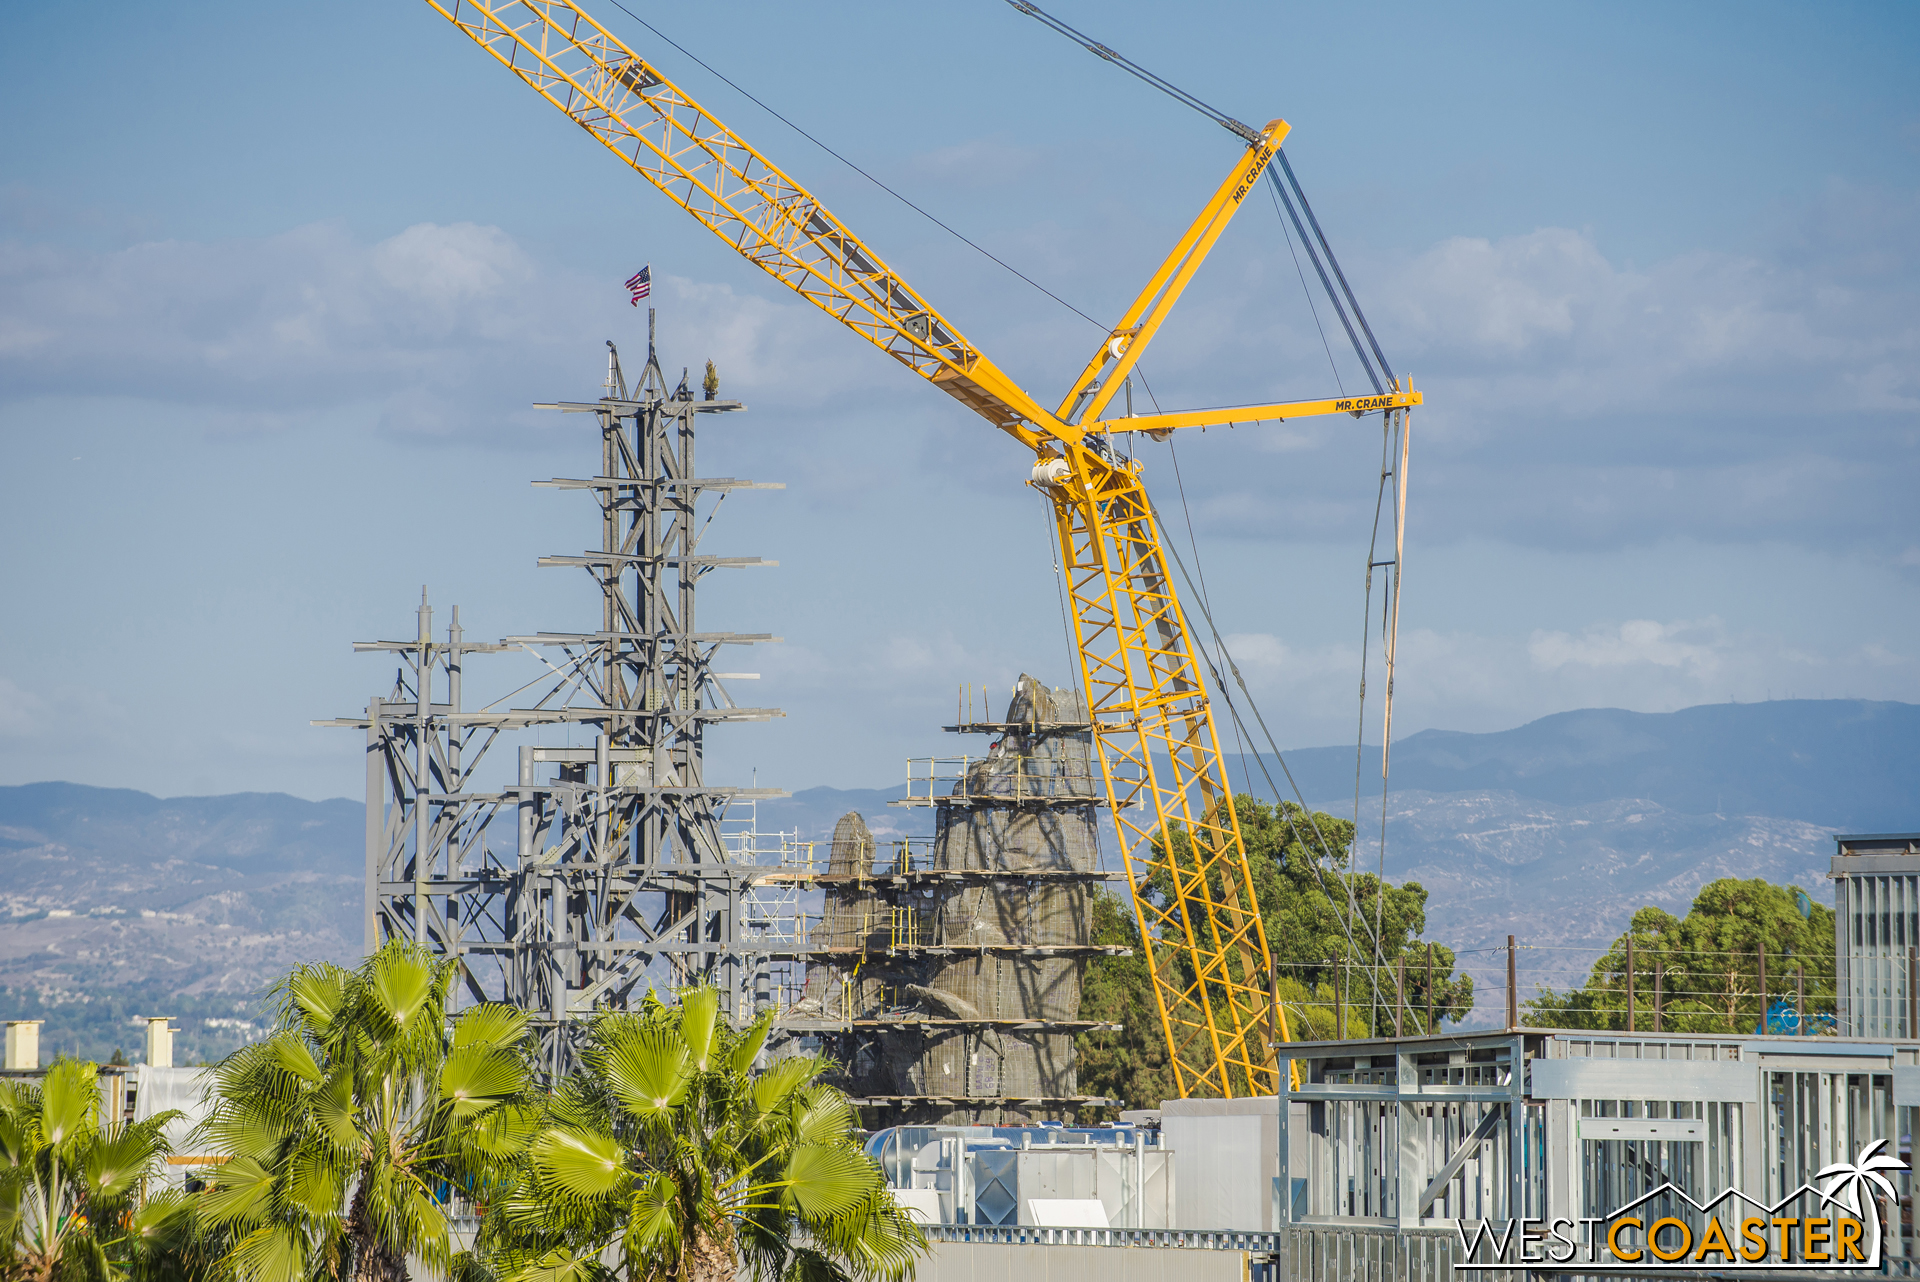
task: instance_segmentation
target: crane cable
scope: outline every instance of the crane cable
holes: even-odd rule
[[[1233,132],[1251,144],[1257,144],[1263,139],[1260,131],[1230,116],[1090,37],[1044,11],[1028,0],[1006,0],[1014,9],[1034,18],[1093,53]]]
[[[894,198],[977,252],[1088,322],[1103,330],[1110,328],[969,238],[927,210],[885,183],[788,118],[638,15],[619,0],[611,0],[614,6],[659,38],[795,132]]]
[[[1283,149],[1274,153],[1286,182],[1269,166],[1266,174],[1290,215],[1377,395],[1393,384],[1390,363],[1386,360]],[[1086,50],[1111,63],[1252,144],[1259,145],[1264,134],[1175,85],[1045,11],[1029,0],[1006,0],[1010,6],[1074,41]],[[1367,338],[1364,349],[1359,334]],[[1325,268],[1319,259],[1325,254]]]
[[[1330,866],[1335,862],[1330,845],[1302,794],[1237,666],[1231,656],[1203,600],[1199,609],[1213,637],[1214,644],[1246,699],[1270,751],[1281,768],[1316,839],[1322,855]],[[1225,675],[1203,642],[1198,648],[1237,727],[1245,728],[1237,705],[1228,688]],[[1340,921],[1349,943],[1349,957],[1359,952],[1352,933],[1351,921],[1357,918],[1364,929],[1369,924],[1354,898],[1350,878],[1341,877],[1349,911]],[[1182,577],[1197,599],[1198,591],[1175,546],[1168,544],[1167,549]],[[1256,744],[1255,757],[1272,794],[1279,800],[1280,792],[1265,764],[1264,758]],[[1283,803],[1278,809],[1295,841],[1305,850],[1307,845]],[[1334,898],[1326,885],[1325,876],[1319,860],[1310,858],[1323,891],[1331,904]],[[1154,517],[1159,520],[1156,508]]]
[[[895,199],[975,251],[1079,317],[1100,328],[1107,328],[1102,323],[968,237],[904,195],[894,189],[787,117],[641,17],[619,0],[612,0],[612,4],[631,19],[789,128]],[[1284,154],[1280,152],[1277,157],[1315,235],[1309,238],[1286,188],[1281,185],[1276,174],[1269,167],[1268,178],[1297,230],[1320,279],[1376,392],[1384,391],[1381,381],[1354,331],[1353,325],[1320,260],[1323,251],[1363,333],[1382,371],[1390,369],[1338,263]],[[1109,47],[1088,37],[1026,0],[1007,0],[1011,6],[1074,40],[1086,49],[1192,109],[1251,143],[1258,143],[1262,137],[1259,131],[1232,117],[1127,58]],[[1304,799],[1238,669],[1231,659],[1213,621],[1203,587],[1194,583],[1175,549],[1169,547],[1183,578],[1200,601],[1202,614],[1214,636],[1215,642],[1239,686],[1275,757],[1293,790],[1326,859],[1332,862],[1332,854],[1324,835],[1306,807]],[[1200,650],[1226,700],[1234,722],[1237,738],[1247,731],[1238,709],[1226,687],[1224,678],[1203,642]],[[1350,952],[1357,952],[1350,925],[1351,916],[1358,915],[1363,927],[1369,925],[1354,903],[1351,883],[1343,876],[1342,881],[1351,912],[1342,921],[1343,931],[1347,936]],[[1279,791],[1265,765],[1264,758],[1256,747],[1254,755],[1271,792],[1278,798]],[[1292,819],[1282,808],[1282,814],[1294,839],[1305,849],[1305,843]],[[1314,865],[1324,893],[1333,901],[1318,860]],[[1378,932],[1374,931],[1374,950],[1377,958],[1380,951]],[[1063,569],[1055,559],[1056,577],[1064,578]],[[1154,401],[1158,413],[1157,400],[1147,387],[1148,397]],[[1144,371],[1136,369],[1145,387]],[[1064,584],[1061,584],[1062,604],[1064,608]],[[1184,487],[1182,483],[1182,501],[1185,506]],[[1339,380],[1336,366],[1335,373],[1337,384]],[[1314,318],[1318,326],[1317,309]],[[1293,243],[1288,237],[1290,251]]]
[[[1214,639],[1215,646],[1238,684],[1275,757],[1293,790],[1302,814],[1306,817],[1328,866],[1334,862],[1331,848],[1312,811],[1307,807],[1299,788],[1266,726],[1257,704],[1226,647],[1212,616],[1197,544],[1174,444],[1171,438],[1167,441],[1194,558],[1198,582],[1189,573],[1175,545],[1165,544],[1192,598],[1198,603],[1202,617]],[[1278,815],[1286,825],[1291,838],[1307,853],[1322,892],[1340,923],[1348,945],[1348,957],[1352,958],[1360,951],[1354,938],[1351,922],[1356,918],[1366,927],[1366,919],[1355,898],[1350,878],[1342,876],[1340,880],[1347,904],[1347,913],[1340,913],[1319,859],[1314,858],[1285,804],[1256,744],[1253,755],[1266,781],[1270,795],[1274,796]],[[1252,738],[1217,662],[1201,637],[1196,639],[1196,647],[1211,673],[1214,685],[1227,705],[1233,723],[1236,739],[1243,743]],[[1142,372],[1136,367],[1136,372],[1141,378],[1143,389],[1158,414],[1161,410]],[[1382,951],[1378,928],[1372,931],[1373,952],[1377,961]],[[1165,522],[1149,498],[1149,505],[1157,525],[1165,529]],[[1369,978],[1369,988],[1377,1000],[1378,973]],[[1385,885],[1383,876],[1377,897],[1384,903]],[[1242,749],[1242,770],[1246,772],[1246,752]]]
[[[1389,386],[1398,390],[1398,383],[1376,337],[1361,308],[1284,150],[1276,151],[1278,170],[1268,165],[1266,176],[1278,201],[1276,211],[1284,206],[1286,218],[1297,232],[1362,367],[1376,394],[1383,394]],[[1090,52],[1118,67],[1253,144],[1258,144],[1263,136],[1258,131],[1128,58],[1043,10],[1031,0],[1007,0],[1010,6],[1074,41]],[[1256,705],[1212,620],[1203,582],[1196,586],[1186,572],[1175,547],[1168,547],[1199,603],[1201,612],[1213,634],[1215,645],[1231,670],[1273,751],[1304,809],[1304,800],[1273,740]],[[1383,918],[1385,889],[1384,864],[1386,832],[1385,793],[1386,784],[1383,755],[1383,775],[1380,885],[1373,936],[1375,971],[1383,965],[1381,937],[1384,926]],[[1239,712],[1203,642],[1199,648],[1214,672],[1216,684],[1226,698],[1236,724],[1236,734],[1240,729]],[[1374,540],[1368,555],[1366,602],[1362,612],[1370,617],[1371,584],[1378,530],[1378,506],[1377,500]],[[1363,667],[1361,705],[1362,730],[1361,744],[1364,740],[1364,673],[1365,655],[1363,646]],[[1278,793],[1259,753],[1255,751],[1263,772],[1276,798]],[[1399,567],[1397,560],[1393,563],[1394,577],[1392,595],[1398,595]],[[1350,909],[1357,910],[1357,904],[1353,903],[1351,884],[1343,877]],[[1397,465],[1393,469],[1393,484],[1397,496],[1402,484]],[[1325,328],[1320,328],[1317,308],[1314,308],[1314,319],[1326,347]],[[1384,417],[1390,440],[1392,432],[1393,418],[1391,414]],[[1369,985],[1374,991],[1374,1009],[1378,1008],[1378,986],[1376,982]],[[1341,381],[1329,349],[1328,354],[1338,385]],[[1314,830],[1325,852],[1325,841],[1315,822]],[[1384,499],[1386,476],[1383,468],[1380,499]],[[1356,848],[1358,835],[1357,812],[1358,793],[1356,788]],[[1398,507],[1396,503],[1395,515],[1396,535],[1399,523]],[[1185,504],[1184,486],[1180,483],[1183,508]],[[1287,236],[1289,250],[1293,249],[1292,236]],[[1175,465],[1177,482],[1179,478],[1177,459]],[[1312,308],[1311,294],[1308,290],[1309,304]],[[1191,523],[1189,514],[1189,532],[1191,540]],[[1198,557],[1197,542],[1193,552]],[[1348,930],[1350,947],[1353,938]],[[1361,334],[1365,337],[1365,346],[1361,341]]]

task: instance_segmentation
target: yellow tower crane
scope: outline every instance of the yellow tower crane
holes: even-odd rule
[[[1109,418],[1104,413],[1191,279],[1289,133],[1281,119],[1259,131],[1158,270],[1074,380],[1057,409],[1048,411],[971,343],[813,195],[570,0],[426,0],[502,64],[748,260],[1024,444],[1037,457],[1029,481],[1052,501],[1093,736],[1133,898],[1177,1090],[1181,1096],[1272,1094],[1278,1083],[1273,1031],[1286,1040],[1285,1020],[1270,1006],[1268,945],[1194,641],[1167,570],[1157,523],[1137,465],[1110,448],[1111,434],[1290,419],[1323,414],[1407,410],[1422,395],[1396,383],[1383,395]]]

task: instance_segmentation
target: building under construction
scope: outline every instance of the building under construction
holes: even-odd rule
[[[456,610],[442,640],[423,596],[414,638],[356,645],[399,660],[394,686],[361,716],[329,722],[367,735],[367,951],[392,938],[419,942],[459,959],[467,1000],[508,1002],[533,1012],[547,1071],[565,1072],[581,1017],[694,983],[716,985],[736,1020],[776,1010],[775,1049],[798,1038],[822,1047],[839,1062],[870,1121],[1020,1123],[1061,1117],[1092,1101],[1076,1089],[1072,1036],[1096,1025],[1079,1018],[1080,984],[1090,944],[1091,892],[1098,870],[1095,811],[1104,793],[1091,767],[1089,720],[1075,696],[1023,676],[1001,721],[960,719],[949,731],[992,737],[985,755],[916,761],[905,805],[934,808],[936,836],[879,850],[859,814],[844,817],[823,860],[819,843],[758,828],[758,802],[787,794],[708,780],[704,738],[711,727],[781,715],[735,702],[729,686],[754,674],[719,671],[721,648],[775,641],[773,635],[709,629],[698,611],[698,583],[712,571],[768,564],[756,558],[711,555],[700,546],[723,495],[778,485],[697,475],[694,450],[700,422],[745,407],[718,397],[717,376],[671,385],[657,358],[650,319],[648,362],[631,392],[610,343],[602,397],[546,407],[594,417],[595,475],[535,483],[592,497],[596,547],[539,562],[587,572],[599,598],[585,626],[472,642]],[[465,671],[476,655],[527,654],[541,665],[536,679],[494,702],[472,707]]]
[[[701,547],[720,499],[735,491],[780,487],[737,478],[701,477],[695,467],[696,423],[745,406],[721,399],[711,365],[698,395],[685,374],[672,386],[657,359],[650,311],[648,359],[631,392],[611,342],[602,397],[542,407],[592,417],[595,474],[535,484],[586,494],[593,502],[591,545],[579,553],[542,557],[539,564],[584,571],[596,586],[594,609],[572,627],[477,643],[464,637],[457,607],[442,641],[423,593],[414,638],[355,645],[399,661],[393,688],[359,716],[319,724],[356,728],[366,734],[367,823],[366,948],[405,938],[457,958],[467,1000],[508,1002],[533,1012],[547,1071],[569,1068],[579,1017],[693,983],[714,984],[736,1018],[772,1001],[780,970],[798,966],[794,933],[761,901],[786,902],[792,891],[759,881],[791,848],[767,844],[732,811],[784,792],[712,783],[706,778],[705,737],[709,727],[781,715],[736,703],[718,659],[723,648],[778,640],[773,635],[707,629],[697,610],[698,583],[713,571],[767,564],[757,558],[712,556]],[[533,680],[481,707],[470,703],[465,671],[472,658],[508,652],[530,656],[540,665]]]
[[[794,1031],[816,1034],[840,1064],[869,1124],[1012,1125],[1071,1116],[1075,1108],[1108,1102],[1078,1092],[1073,1036],[1099,1025],[1080,1018],[1081,983],[1087,958],[1110,950],[1091,944],[1091,894],[1100,872],[1095,811],[1105,792],[1093,771],[1085,707],[1073,693],[1021,676],[1002,720],[959,721],[947,731],[992,737],[986,754],[913,761],[907,797],[896,804],[934,809],[936,831],[929,845],[906,841],[879,850],[859,813],[839,820],[823,877],[823,912],[809,931],[810,966],[801,1000],[782,1022]]]

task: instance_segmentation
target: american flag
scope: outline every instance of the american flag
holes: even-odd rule
[[[625,282],[631,294],[631,305],[636,306],[640,300],[649,296],[651,287],[651,270],[650,263]]]

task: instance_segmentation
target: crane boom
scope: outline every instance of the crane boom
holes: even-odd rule
[[[513,73],[754,264],[1030,448],[1037,458],[1031,482],[1052,500],[1095,746],[1133,897],[1178,1094],[1271,1094],[1277,1086],[1276,1061],[1268,998],[1269,949],[1198,657],[1167,569],[1157,524],[1136,463],[1116,456],[1105,435],[1340,412],[1402,411],[1422,398],[1408,388],[1362,403],[1343,399],[1101,420],[1099,416],[1287,134],[1286,122],[1274,121],[1253,141],[1140,297],[1080,374],[1058,412],[1049,412],[984,355],[815,197],[569,0],[426,0]]]

